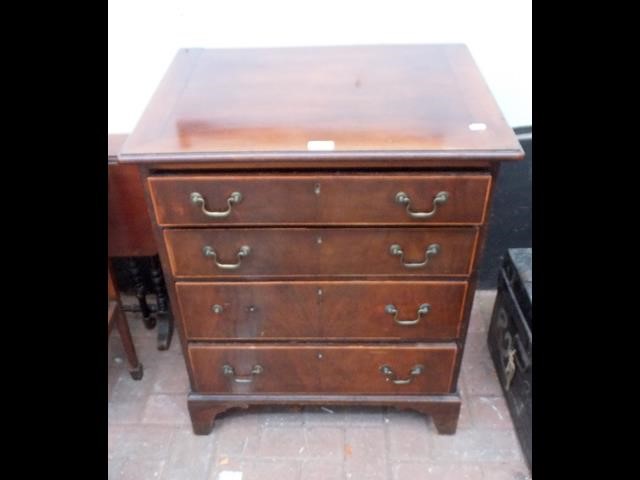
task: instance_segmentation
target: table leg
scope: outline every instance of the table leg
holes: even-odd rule
[[[143,366],[139,361],[135,349],[128,324],[124,313],[120,307],[119,302],[115,309],[115,324],[120,336],[130,368],[129,369],[131,377],[135,380],[140,380],[143,376]]]

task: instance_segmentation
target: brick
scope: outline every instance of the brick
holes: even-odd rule
[[[135,425],[123,427],[112,440],[111,451],[113,458],[127,458],[131,457],[142,458],[148,458],[154,460],[164,460],[169,456],[170,448],[174,434],[176,429],[172,427],[149,425]]]
[[[159,351],[157,348],[158,343],[157,339],[157,330],[152,330],[156,333],[153,337],[145,336],[137,336],[133,335],[133,341],[139,358],[142,363],[149,366],[155,366],[160,364],[169,356],[166,351]]]
[[[149,397],[144,410],[142,421],[143,423],[177,425],[184,425],[190,422],[187,406],[187,401],[184,395],[151,394]]]
[[[469,398],[469,406],[472,411],[475,427],[479,429],[513,429],[513,425],[507,405],[503,397],[499,396],[488,397],[484,396],[473,396]]]
[[[108,403],[108,420],[110,424],[118,425],[119,424],[138,424],[142,418],[145,405],[145,399],[138,399],[131,401],[112,401]]]
[[[293,427],[267,427],[263,429],[260,440],[258,455],[265,457],[302,457],[306,448],[304,429]]]
[[[345,456],[347,460],[369,460],[380,463],[385,460],[385,437],[384,428],[368,428],[347,427],[345,434]]]
[[[170,344],[169,349],[163,352],[163,353],[168,354],[184,357],[181,344],[179,338],[174,334],[173,338]]]
[[[384,427],[347,427],[345,433],[345,470],[346,478],[350,480],[364,479],[371,480],[387,478],[386,471],[386,448]]]
[[[225,455],[218,455],[212,464],[210,469],[209,480],[235,480],[236,478],[239,480],[246,480],[247,472],[248,474],[252,461],[245,458],[239,457],[232,457]]]
[[[324,480],[343,479],[343,466],[342,461],[336,462],[329,462],[324,459],[311,459],[306,461],[302,464],[300,478],[302,480]]]
[[[346,420],[346,412],[344,407],[326,406],[327,407],[313,406],[306,406],[303,412],[304,424],[308,426],[341,426],[345,424]]]
[[[408,479],[415,480],[483,480],[483,471],[478,465],[435,465],[424,463],[403,463],[392,466],[393,480],[404,480]],[[487,477],[492,480],[492,477]]]
[[[122,477],[122,471],[125,461],[126,463],[126,458],[119,457],[117,458],[111,458],[111,456],[108,460],[108,471],[107,469],[108,476],[108,480],[120,480]]]
[[[124,363],[126,359],[122,342],[115,326],[109,337],[108,348],[108,362],[109,368],[124,368]],[[122,360],[122,363],[116,362],[116,358]]]
[[[120,480],[160,480],[166,462],[164,459],[150,458],[140,458],[133,456],[129,456],[124,462],[120,470],[118,478]]]
[[[511,430],[489,430],[481,431],[474,429],[466,431],[459,431],[454,435],[432,435],[430,443],[430,458],[438,463],[457,462],[494,462],[517,461],[521,456],[517,439]]]
[[[155,373],[153,368],[145,368],[143,378],[137,381],[132,379],[128,371],[128,365],[125,361],[117,367],[123,369],[114,384],[111,395],[111,401],[116,402],[145,401],[151,390],[154,379]]]
[[[126,369],[122,366],[119,365],[115,366],[110,365],[108,369],[108,401],[111,401],[112,397],[112,393],[115,385],[118,381],[120,376],[124,373],[127,373]]]
[[[257,460],[250,460],[243,458],[233,458],[221,457],[210,473],[209,480],[298,480],[301,466],[301,462],[296,460],[275,460],[271,459]]]
[[[383,425],[383,407],[351,406],[329,405],[324,407],[315,406],[305,407],[304,412],[304,421],[305,425],[340,426],[344,425],[353,426],[375,426],[379,427]]]
[[[476,310],[477,314],[487,317],[491,315],[494,306],[495,300],[497,293],[497,289],[477,289],[475,293],[474,298],[473,309]]]
[[[141,312],[125,312],[129,325],[130,330],[135,341],[144,338],[148,338],[157,341],[157,328],[147,329],[144,325],[143,317]],[[121,296],[122,304],[125,305],[130,305],[134,307],[139,307],[138,299],[134,297],[131,303],[125,303]],[[155,298],[148,296],[148,303],[151,304],[155,303]]]
[[[484,478],[488,480],[531,480],[532,478],[527,466],[523,463],[508,464],[502,463],[504,464],[487,465],[483,465],[482,469],[484,473]]]
[[[178,394],[185,394],[190,391],[190,387],[186,367],[182,357],[175,355],[167,355],[157,367],[157,371],[154,382],[151,389],[155,393]]]
[[[127,427],[125,426],[113,424],[110,423],[108,426],[108,458],[110,459],[114,458],[114,456],[118,451],[118,447],[122,442],[123,435],[126,435]]]
[[[473,358],[469,355],[464,355],[462,363],[461,374],[464,385],[465,392],[469,395],[498,396],[502,395],[502,390],[493,364],[489,358]]]
[[[431,434],[427,425],[426,416],[414,411],[389,412],[385,420],[388,433],[389,447],[389,454],[391,459],[422,459],[427,455],[429,448],[429,438]]]
[[[245,478],[242,480],[297,480],[300,474],[301,462],[289,460],[290,461],[269,461],[253,462],[250,467]]]
[[[363,407],[355,406],[353,407],[347,407],[344,409],[345,421],[345,425],[350,426],[372,426],[379,427],[383,426],[384,421],[383,414],[383,407]]]
[[[304,415],[301,409],[284,406],[265,406],[255,410],[262,426],[277,426],[301,426],[304,422]]]
[[[316,457],[321,457],[324,459],[329,459],[342,460],[344,455],[344,433],[342,428],[336,427],[308,427],[304,429],[305,445],[305,449],[302,453],[303,456]]]
[[[214,426],[213,434],[217,435],[217,445],[218,453],[226,456],[249,455],[256,455],[259,443],[259,426],[258,417],[253,411],[239,410],[234,410],[225,413],[225,417],[216,420]]]
[[[464,356],[472,357],[474,360],[479,359],[491,359],[487,342],[488,338],[488,332],[468,332],[465,344],[465,349]]]
[[[157,328],[147,329],[144,325],[143,317],[141,313],[136,313],[130,321],[130,328],[135,342],[145,344],[145,350],[158,352],[159,356],[166,352],[157,350],[158,340],[158,333]],[[175,339],[178,344],[179,340],[175,331],[172,340],[172,344]],[[128,315],[132,315],[130,312]]]
[[[378,467],[373,466],[364,462],[357,462],[345,466],[345,478],[348,480],[388,480],[389,477],[386,472],[386,466]]]
[[[469,332],[487,332],[494,304],[497,291],[495,290],[477,290],[475,294],[469,322]]]
[[[215,447],[215,435],[202,436],[194,435],[190,427],[178,430],[175,434],[172,443],[170,456],[162,476],[162,480],[202,479],[206,479],[208,474]]]
[[[457,383],[458,384],[454,385],[454,390],[460,395],[462,399],[469,395],[466,389],[466,387],[462,378],[461,371],[459,377],[458,375]]]

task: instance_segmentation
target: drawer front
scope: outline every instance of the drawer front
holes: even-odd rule
[[[175,277],[207,277],[212,278],[233,277],[256,278],[303,276],[358,276],[455,275],[464,276],[469,274],[477,235],[477,228],[435,228],[322,229],[199,229],[165,230],[164,234],[172,270]]]
[[[388,175],[336,175],[190,176],[150,177],[149,184],[158,223],[164,226],[206,225],[349,224],[483,224],[485,210],[491,177],[485,174],[434,174]],[[235,192],[241,195],[232,197]]]
[[[406,282],[398,281],[376,282],[294,282],[176,283],[177,296],[188,340],[242,339],[246,340],[319,339],[335,341],[346,340],[430,340],[435,341],[452,340],[458,337],[467,286],[467,282]]]
[[[457,348],[454,344],[398,346],[345,346],[315,345],[294,346],[284,345],[190,345],[188,351],[194,377],[196,392],[201,393],[308,393],[389,394],[443,394],[450,393]]]

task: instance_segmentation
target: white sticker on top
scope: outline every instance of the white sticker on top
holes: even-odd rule
[[[324,151],[328,151],[335,150],[335,142],[331,140],[314,140],[312,141],[308,141],[307,146],[308,150]]]
[[[484,123],[472,123],[468,125],[469,130],[474,131],[483,131],[487,129],[487,125]]]

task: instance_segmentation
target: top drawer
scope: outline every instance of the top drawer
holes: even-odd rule
[[[150,177],[148,181],[158,224],[162,226],[207,225],[256,225],[347,224],[351,225],[438,224],[450,225],[483,223],[491,178],[489,174],[453,174],[315,175],[218,175]]]

